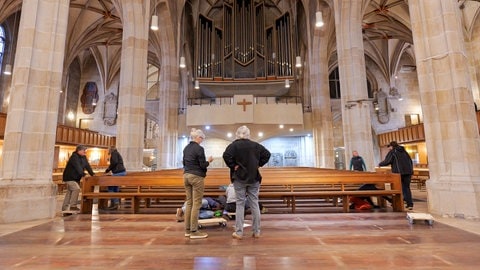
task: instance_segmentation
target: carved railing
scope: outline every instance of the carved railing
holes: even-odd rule
[[[381,134],[378,135],[379,145],[382,146],[388,145],[392,141],[396,141],[399,143],[408,143],[421,141],[425,141],[425,136],[423,123],[419,124],[406,127],[393,131]]]
[[[106,148],[110,146],[115,144],[116,137],[99,134],[100,133],[83,129],[75,128],[61,125],[57,125],[56,142],[58,144],[70,144],[75,145],[82,144],[87,146],[94,147]]]
[[[116,143],[116,137],[112,136],[102,135],[97,132],[89,130],[70,127],[62,125],[58,125],[56,133],[56,144],[73,145],[83,144],[87,146],[92,147],[106,148]],[[0,113],[0,139],[4,138],[6,122],[7,115],[3,113]]]
[[[419,123],[421,124],[406,127],[393,131],[381,134],[378,135],[378,142],[380,146],[384,146],[388,144],[392,141],[396,141],[399,143],[405,143],[418,142],[425,141],[425,132],[423,128],[423,123]],[[477,126],[480,126],[480,111],[476,111],[477,121]]]

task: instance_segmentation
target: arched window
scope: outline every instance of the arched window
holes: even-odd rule
[[[6,43],[5,31],[2,25],[0,25],[0,74],[3,73],[2,67],[3,69],[3,62],[5,49]]]
[[[337,66],[330,74],[329,77],[330,99],[337,99],[341,98],[340,85],[339,70]]]
[[[329,78],[330,98],[333,99],[337,99],[341,98],[340,84],[339,71],[338,67],[337,67],[330,73]],[[367,84],[368,98],[373,98],[374,96],[374,92],[372,88],[372,86],[368,78],[366,82]]]

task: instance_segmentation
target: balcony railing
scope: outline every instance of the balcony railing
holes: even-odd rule
[[[71,145],[75,145],[82,144],[91,147],[107,148],[112,145],[115,145],[116,141],[116,137],[112,136],[104,135],[100,134],[97,132],[89,130],[76,128],[62,125],[58,125],[56,133],[56,144]],[[0,139],[4,138],[7,114],[0,113]]]

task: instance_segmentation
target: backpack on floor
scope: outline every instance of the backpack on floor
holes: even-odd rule
[[[349,201],[354,205],[354,209],[359,210],[368,210],[372,209],[372,206],[366,201],[360,198],[356,197],[350,197]]]

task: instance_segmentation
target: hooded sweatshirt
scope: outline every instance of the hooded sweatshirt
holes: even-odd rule
[[[402,175],[413,174],[413,164],[412,160],[407,152],[403,146],[397,146],[391,149],[383,161],[379,163],[379,166],[386,166],[391,165],[392,173],[398,173]]]

